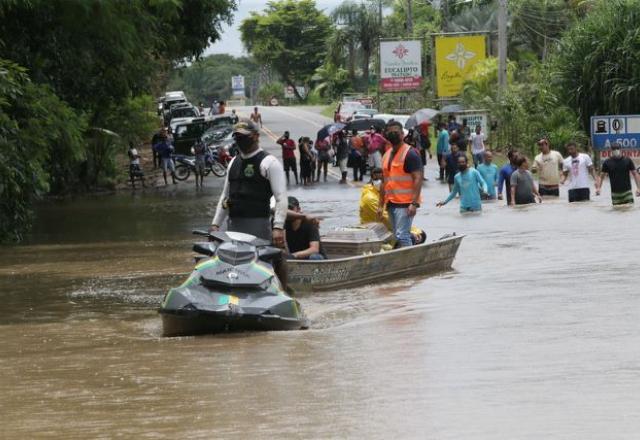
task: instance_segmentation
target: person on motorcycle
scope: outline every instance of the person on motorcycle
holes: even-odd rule
[[[242,119],[234,126],[233,136],[240,153],[230,161],[222,192],[209,232],[218,231],[226,220],[228,231],[247,233],[272,242],[278,248],[285,249],[284,225],[287,214],[288,203],[286,189],[286,181],[283,167],[279,160],[264,151],[259,145],[259,126],[251,120]],[[274,261],[274,269],[285,288],[287,279],[284,260]],[[270,199],[273,194],[275,201],[275,211],[271,219]]]

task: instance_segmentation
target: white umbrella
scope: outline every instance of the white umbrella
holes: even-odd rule
[[[434,109],[428,108],[424,108],[417,111],[411,115],[405,124],[405,128],[408,129],[413,128],[425,122],[431,121],[436,115],[440,113],[439,111]]]

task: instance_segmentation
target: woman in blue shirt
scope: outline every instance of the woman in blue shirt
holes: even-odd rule
[[[458,157],[458,166],[459,172],[455,175],[453,188],[445,201],[436,203],[438,207],[444,206],[457,195],[460,194],[460,212],[482,211],[481,194],[487,194],[487,185],[479,172],[475,169],[468,169],[468,160],[466,156],[462,155]]]

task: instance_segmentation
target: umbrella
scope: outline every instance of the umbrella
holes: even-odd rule
[[[425,122],[431,121],[440,111],[434,109],[428,108],[424,108],[419,110],[412,114],[405,124],[405,128],[408,129],[413,128]]]
[[[352,130],[361,131],[368,130],[372,126],[379,128],[384,129],[386,123],[383,119],[373,118],[367,118],[363,119],[359,119],[353,120],[347,123],[344,129],[348,131],[354,131]]]
[[[338,131],[344,128],[345,124],[341,123],[333,123],[325,126],[317,132],[317,139],[323,139],[327,137],[332,135]]]
[[[451,104],[443,107],[440,111],[442,113],[457,113],[463,111],[464,111],[464,107],[462,105],[458,104]]]

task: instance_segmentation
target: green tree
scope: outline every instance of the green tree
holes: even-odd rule
[[[58,99],[47,86],[37,85],[30,81],[25,69],[12,62],[0,59],[0,150],[3,156],[0,162],[0,241],[19,241],[30,225],[32,217],[32,204],[35,198],[50,190],[51,185],[60,185],[59,179],[74,179],[75,173],[71,172],[83,159],[83,133],[85,126],[85,121],[63,102]],[[51,178],[55,172],[55,179]]]
[[[207,103],[214,99],[228,100],[232,93],[231,86],[231,77],[237,75],[245,75],[245,85],[248,86],[253,79],[257,77],[258,71],[258,65],[250,59],[245,57],[238,58],[225,54],[214,54],[201,59],[186,67],[174,70],[169,83],[169,90],[182,90],[195,102],[203,102]]]
[[[593,8],[590,13],[562,38],[556,55],[553,60],[552,78],[556,80],[556,86],[565,103],[577,109],[584,129],[589,127],[591,116],[605,114],[628,114],[637,113],[640,99],[640,70],[637,63],[637,55],[640,51],[640,32],[638,25],[640,18],[640,2],[633,0],[611,0],[599,4]]]
[[[575,12],[565,0],[517,0],[510,3],[511,24],[509,34],[512,45],[525,46],[535,53],[540,60],[546,60],[563,33],[572,26],[576,18]]]
[[[265,64],[270,64],[287,85],[294,86],[295,93],[298,99],[302,99],[295,87],[301,83],[307,83],[317,69],[325,59],[325,43],[331,29],[330,19],[316,8],[315,0],[282,0],[269,2],[263,14],[252,12],[251,16],[243,21],[240,27],[242,41],[250,54],[259,62]]]

